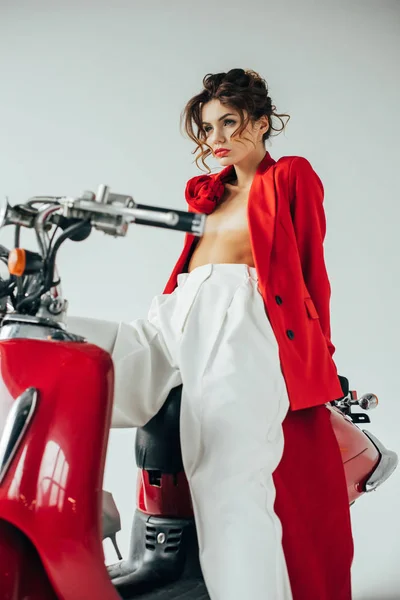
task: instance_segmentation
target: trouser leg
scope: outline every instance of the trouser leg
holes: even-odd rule
[[[281,460],[284,443],[282,424],[289,406],[285,383],[281,372],[277,344],[265,312],[263,303],[255,282],[244,278],[244,265],[215,265],[211,275],[198,293],[186,322],[180,349],[180,362],[183,384],[181,416],[181,436],[183,460],[191,491],[200,549],[200,561],[211,600],[242,600],[246,598],[262,598],[266,600],[288,600],[292,598],[282,544],[282,527],[274,510],[275,490],[272,474]],[[199,273],[192,273],[187,280],[192,283]],[[192,368],[195,360],[198,369]]]
[[[92,319],[71,317],[68,320],[68,326],[71,331],[85,336],[89,342],[97,344],[111,354],[114,366],[114,400],[111,427],[141,427],[157,414],[172,388],[181,384],[181,377],[176,358],[176,344],[174,331],[172,325],[176,311],[176,296],[172,294],[159,296],[153,299],[148,315],[148,319],[138,319],[129,323],[117,323]]]

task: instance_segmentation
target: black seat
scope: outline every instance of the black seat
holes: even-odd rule
[[[183,468],[179,428],[182,385],[172,389],[159,412],[143,427],[137,429],[135,448],[136,463],[138,468],[150,471],[154,470],[162,473],[171,474],[175,474],[181,472]]]

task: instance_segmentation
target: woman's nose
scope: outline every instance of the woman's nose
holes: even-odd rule
[[[219,143],[223,143],[225,141],[225,137],[223,134],[222,130],[214,130],[211,137],[212,137],[212,142],[215,144]]]

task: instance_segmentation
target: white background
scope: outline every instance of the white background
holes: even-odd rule
[[[340,2],[292,1],[201,2],[165,1],[128,2],[27,0],[18,2],[0,0],[0,195],[8,194],[12,205],[36,194],[76,194],[104,182],[119,192],[132,194],[139,203],[185,208],[183,192],[187,179],[198,173],[191,154],[193,147],[179,132],[179,114],[187,100],[201,89],[203,75],[238,67],[254,69],[267,79],[277,111],[291,113],[288,129],[267,146],[273,157],[301,154],[309,159],[324,183],[327,220],[326,259],[332,285],[332,336],[338,368],[359,392],[375,391],[381,402],[370,428],[386,445],[400,453],[399,435],[400,413],[398,391],[400,317],[399,256],[399,204],[398,177],[400,126],[399,115],[400,3],[393,0]],[[125,239],[113,239],[96,232],[83,244],[66,243],[60,254],[59,266],[71,314],[126,321],[146,314],[151,298],[161,292],[182,246],[183,234],[137,226]],[[400,479],[397,472],[378,492],[359,501],[352,510],[356,554],[353,569],[354,599],[400,599],[400,546],[398,506]],[[104,486],[113,492],[122,515],[123,530],[119,537],[122,552],[127,551],[135,499],[134,430],[111,431]],[[0,243],[10,243],[9,232],[2,232]],[[107,563],[115,558],[106,544]]]

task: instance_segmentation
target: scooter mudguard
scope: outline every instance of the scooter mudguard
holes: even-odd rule
[[[110,581],[105,565],[101,537],[101,517],[102,483],[111,416],[113,387],[113,367],[110,355],[96,346],[85,343],[15,338],[0,341],[0,586],[3,600],[86,600],[90,599],[115,600],[119,597]],[[36,568],[36,581],[32,576],[33,558],[42,569]]]

